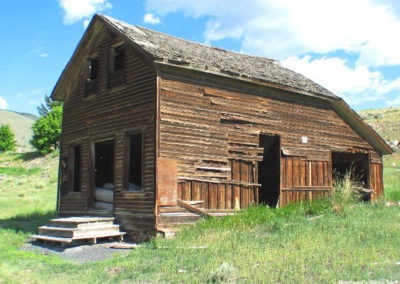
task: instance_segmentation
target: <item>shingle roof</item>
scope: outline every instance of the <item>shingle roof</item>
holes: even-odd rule
[[[97,15],[103,20],[126,36],[130,40],[148,53],[155,62],[159,63],[179,66],[205,72],[228,76],[243,80],[251,80],[265,82],[292,89],[303,93],[337,99],[338,97],[326,89],[304,76],[284,67],[276,60],[239,53],[188,41],[138,26],[133,26],[105,15]]]

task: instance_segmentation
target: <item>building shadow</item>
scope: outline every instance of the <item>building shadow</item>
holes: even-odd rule
[[[57,217],[56,210],[50,210],[45,212],[34,212],[30,214],[17,215],[7,219],[0,219],[0,227],[4,229],[12,230],[18,232],[30,233],[32,234],[37,232],[38,227],[44,225],[51,219]]]

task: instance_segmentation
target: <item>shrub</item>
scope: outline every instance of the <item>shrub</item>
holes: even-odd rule
[[[9,151],[11,151],[15,149],[15,146],[16,142],[14,139],[15,136],[11,129],[9,125],[4,125],[0,126],[0,152]]]

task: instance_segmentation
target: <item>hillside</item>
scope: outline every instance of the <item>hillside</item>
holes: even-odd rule
[[[358,112],[362,118],[373,128],[389,143],[400,140],[400,108],[396,108],[390,107],[391,108],[375,109],[371,109]]]
[[[24,151],[31,148],[29,141],[32,136],[32,132],[31,127],[37,118],[30,114],[26,114],[5,110],[0,110],[0,125],[4,124],[8,126],[9,124],[15,135],[15,138],[17,142],[17,146],[20,150]]]

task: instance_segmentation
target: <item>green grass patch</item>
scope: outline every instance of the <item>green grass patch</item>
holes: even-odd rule
[[[400,202],[400,151],[393,154],[384,157],[384,186],[385,196],[386,200],[393,202]]]
[[[0,167],[0,174],[3,174],[11,176],[21,176],[25,175],[28,176],[35,175],[41,172],[41,168],[36,167],[36,168],[27,169],[22,167]]]

